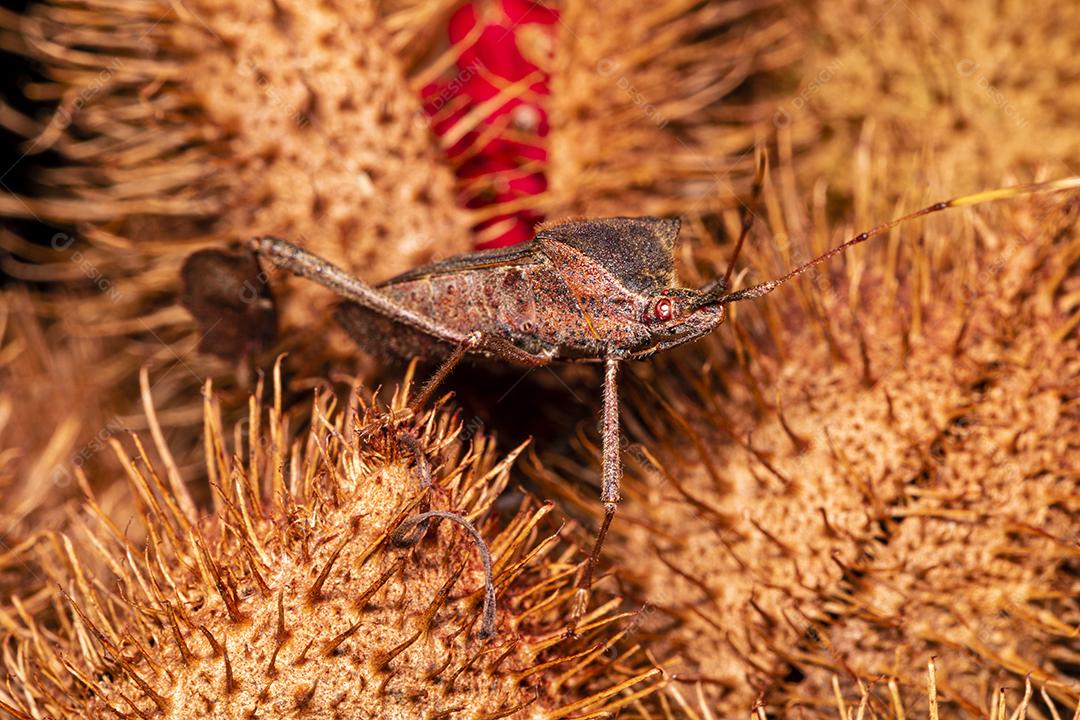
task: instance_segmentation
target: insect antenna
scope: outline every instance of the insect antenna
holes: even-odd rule
[[[989,190],[958,197],[934,204],[877,226],[854,237],[796,268],[780,278],[755,285],[723,296],[716,300],[716,304],[723,305],[744,300],[761,297],[768,294],[785,283],[851,247],[883,234],[896,227],[911,220],[951,208],[981,204],[987,202],[1038,193],[1059,191],[1080,188],[1080,175],[1057,180]]]
[[[485,576],[485,586],[482,613],[482,621],[479,638],[489,638],[495,634],[496,597],[493,580],[493,565],[490,551],[476,527],[463,516],[452,512],[435,510],[422,513],[403,521],[391,537],[392,542],[399,547],[411,546],[420,540],[424,530],[415,533],[411,531],[433,518],[450,520],[459,524],[467,531],[477,546],[481,559]]]
[[[768,163],[767,152],[760,144],[756,151],[755,171],[751,187],[751,197],[749,205],[740,204],[740,232],[727,267],[722,279],[722,287],[727,288],[737,260],[743,245],[753,226],[755,217],[755,209],[759,204]]]

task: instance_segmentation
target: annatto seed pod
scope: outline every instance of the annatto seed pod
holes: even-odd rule
[[[623,591],[656,609],[639,630],[660,635],[649,647],[673,659],[664,665],[676,681],[667,692],[700,684],[700,715],[739,716],[757,702],[773,712],[835,717],[834,676],[852,704],[859,700],[858,682],[869,688],[871,706],[887,716],[894,712],[888,680],[904,707],[922,707],[926,701],[926,661],[938,658],[938,700],[955,715],[986,715],[996,687],[1009,687],[1011,704],[1017,702],[1026,674],[1053,699],[1063,717],[1077,705],[1075,629],[1080,620],[1075,550],[1080,514],[1076,493],[1080,456],[1071,449],[1079,430],[1080,348],[1077,333],[1080,243],[1076,198],[1050,196],[1001,204],[899,232],[894,245],[872,246],[762,302],[740,304],[719,333],[679,356],[634,366],[622,386],[628,442],[624,495],[606,552]],[[831,243],[822,232],[812,249],[776,250],[766,239],[753,242],[748,265],[766,277]],[[573,493],[563,477],[543,484],[543,492],[596,515],[589,495]],[[592,434],[583,432],[583,451],[598,454]],[[790,226],[772,226],[775,238],[795,235]]]
[[[1080,87],[1060,80],[1076,71],[1076,57],[1067,49],[1080,41],[1080,9],[1073,5],[1040,6],[1020,3],[1000,7],[995,14],[976,4],[941,5],[931,0],[913,0],[900,6],[862,0],[824,0],[811,6],[792,7],[787,17],[795,34],[808,38],[799,57],[799,86],[770,112],[773,126],[808,141],[796,170],[807,185],[825,176],[833,193],[846,197],[865,192],[868,173],[851,173],[852,156],[868,169],[886,159],[893,181],[877,188],[894,200],[908,191],[915,176],[960,193],[993,182],[1010,173],[1033,173],[1051,167],[1074,168],[1080,159],[1072,118],[1080,112]],[[1001,28],[1024,29],[1020,32],[1001,32]],[[856,217],[860,225],[873,217]]]
[[[53,583],[33,598],[15,599],[4,615],[7,628],[5,710],[19,718],[412,718],[595,717],[636,701],[664,682],[659,670],[635,648],[619,653],[617,599],[598,604],[570,637],[565,633],[579,553],[543,528],[551,507],[527,499],[505,520],[489,512],[519,451],[497,460],[490,440],[439,410],[412,417],[400,393],[385,411],[360,401],[340,409],[332,395],[316,394],[306,437],[290,438],[278,388],[268,413],[253,398],[249,421],[235,429],[236,450],[230,451],[208,386],[206,398],[206,452],[215,511],[200,518],[165,444],[157,444],[158,463],[136,434],[113,444],[139,506],[133,529],[105,515],[91,492],[71,534],[49,534],[39,539],[37,561]],[[485,547],[489,546],[495,593],[494,635],[485,639]],[[408,521],[423,511],[437,514],[424,524]]]

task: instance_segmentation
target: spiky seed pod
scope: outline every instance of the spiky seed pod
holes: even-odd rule
[[[461,180],[461,199],[474,209],[477,242],[503,244],[528,238],[537,220],[589,215],[672,214],[696,216],[714,211],[721,204],[733,205],[737,194],[743,192],[754,161],[748,150],[756,139],[751,124],[770,115],[779,83],[774,72],[795,60],[801,41],[772,3],[713,0],[703,3],[669,0],[646,10],[631,2],[537,4],[480,0],[462,5],[448,22],[451,46],[418,76],[431,81],[422,87],[433,123]]]
[[[53,239],[52,247],[8,246],[38,265],[24,272],[29,278],[59,280],[84,291],[80,300],[44,310],[70,324],[73,332],[121,337],[121,347],[137,350],[130,372],[151,357],[156,367],[176,363],[176,354],[200,377],[225,369],[191,352],[197,341],[189,314],[177,306],[182,260],[196,246],[227,243],[259,234],[278,234],[297,241],[368,279],[382,279],[440,254],[469,248],[468,224],[455,202],[453,183],[402,66],[388,50],[386,23],[404,31],[364,1],[333,6],[289,0],[263,4],[214,2],[172,3],[167,0],[121,4],[88,0],[75,4],[43,2],[32,5],[24,17],[0,14],[0,30],[11,45],[42,64],[48,79],[39,93],[61,99],[58,111],[39,127],[25,117],[17,129],[38,131],[27,142],[25,164],[46,148],[59,154],[63,166],[38,172],[40,185],[34,197],[0,196],[0,212],[74,226],[76,231]],[[335,343],[303,341],[308,337],[326,337],[331,299],[318,287],[275,276],[274,287],[296,357],[307,355],[306,367],[325,359]],[[157,390],[167,399],[185,391],[191,374],[178,371]]]
[[[1080,114],[1080,86],[1064,80],[1080,73],[1080,61],[1070,49],[1080,42],[1080,10],[1075,5],[1008,3],[991,10],[979,4],[942,4],[928,0],[915,0],[899,5],[873,0],[820,0],[803,12],[794,9],[788,16],[797,33],[809,39],[800,60],[799,88],[774,109],[773,124],[802,138],[814,138],[799,169],[807,185],[824,176],[835,193],[865,195],[865,188],[855,188],[849,160],[857,147],[861,162],[879,165],[885,157],[895,178],[924,177],[963,193],[1013,172],[1031,173],[1040,168],[1075,168],[1080,157],[1072,118]],[[856,208],[860,225],[869,220],[865,206]],[[897,183],[886,191],[899,194],[909,186]]]
[[[906,229],[891,247],[887,243],[846,259],[843,275],[824,272],[759,304],[740,305],[718,337],[676,359],[633,367],[642,380],[625,382],[627,429],[642,442],[627,452],[630,475],[610,542],[624,588],[639,585],[642,600],[666,611],[653,615],[657,625],[675,618],[680,627],[664,634],[684,659],[666,666],[679,678],[702,683],[705,709],[727,717],[745,712],[760,694],[767,705],[824,717],[834,712],[830,673],[869,682],[892,677],[908,707],[924,698],[923,663],[937,655],[946,675],[938,680],[942,701],[959,715],[986,713],[987,687],[1018,686],[1025,674],[1068,708],[1076,704],[1078,689],[1072,676],[1080,585],[1075,575],[1078,459],[1069,449],[1080,429],[1076,400],[1080,389],[1077,292],[1079,245],[1076,199],[1046,196]],[[769,277],[789,264],[762,238],[749,264]],[[545,485],[545,495],[558,493],[564,482]],[[889,707],[885,685],[873,693]]]
[[[330,6],[297,1],[255,5],[209,0],[188,5],[195,17],[176,29],[181,52],[191,58],[185,70],[201,80],[194,89],[212,125],[228,129],[229,145],[225,155],[234,166],[234,189],[220,223],[233,234],[278,234],[295,239],[370,280],[379,280],[432,258],[470,247],[464,215],[454,203],[452,177],[444,165],[416,97],[397,58],[387,50],[386,22],[367,1]],[[309,323],[321,320],[321,308],[305,308],[302,298],[314,292],[306,283],[298,301],[291,304],[298,320]]]
[[[207,334],[196,332],[191,316],[179,306],[182,262],[196,245],[224,244],[259,233],[275,233],[305,244],[374,281],[441,254],[468,249],[471,239],[454,199],[453,179],[431,138],[416,95],[386,41],[389,26],[400,36],[417,19],[378,17],[371,4],[265,3],[86,2],[34,2],[24,16],[0,12],[1,44],[39,62],[47,79],[31,86],[44,103],[55,99],[60,107],[45,123],[22,117],[13,129],[27,136],[22,165],[35,163],[40,152],[51,149],[61,161],[35,173],[35,196],[18,198],[0,192],[0,215],[19,215],[73,227],[50,236],[46,246],[21,241],[9,232],[0,233],[5,273],[34,283],[53,282],[64,292],[34,294],[30,309],[42,317],[43,333],[61,357],[65,344],[80,343],[77,391],[66,393],[57,408],[67,407],[75,423],[62,424],[68,455],[104,457],[99,447],[122,426],[138,427],[138,410],[125,406],[142,363],[155,368],[155,394],[171,411],[161,417],[165,426],[187,426],[192,442],[199,424],[198,382],[213,375],[227,404],[242,406],[249,389],[234,365],[194,351]],[[273,276],[283,337],[295,367],[319,367],[339,348],[353,359],[356,348],[330,329],[329,298],[315,285]],[[54,391],[65,386],[60,358],[48,371],[20,379]],[[19,496],[60,490],[34,474],[12,480]],[[60,446],[12,444],[26,455],[60,455]],[[182,464],[198,455],[178,438],[176,450]],[[10,124],[21,117],[1,101],[0,121]],[[43,356],[51,350],[29,346]]]
[[[0,543],[6,555],[35,532],[61,525],[65,517],[58,511],[62,499],[78,492],[72,465],[94,465],[104,437],[116,430],[120,420],[103,412],[101,401],[112,389],[98,382],[102,374],[108,375],[110,363],[99,355],[99,344],[87,338],[61,337],[40,322],[29,294],[17,287],[0,292],[0,498]],[[5,598],[21,584],[28,590],[31,578],[12,576],[1,582],[0,592]],[[87,402],[72,403],[70,398],[81,393]],[[86,363],[100,360],[104,365],[93,370]]]
[[[40,136],[29,141],[28,149],[54,148],[73,166],[46,177],[58,195],[74,196],[64,203],[48,196],[26,200],[43,218],[85,224],[88,239],[100,245],[125,242],[174,268],[189,249],[181,240],[231,239],[263,233],[282,233],[374,280],[428,259],[435,252],[466,248],[463,220],[454,213],[450,174],[442,168],[420,107],[397,60],[386,49],[384,24],[368,2],[335,8],[287,1],[257,7],[209,1],[176,6],[164,1],[125,6],[88,1],[81,13],[68,13],[47,3],[36,5],[10,30],[34,58],[45,63],[55,84],[51,92],[67,98]],[[146,226],[146,217],[201,220],[197,227],[180,223]],[[76,144],[84,135],[98,140],[93,147]],[[21,206],[7,198],[4,208]],[[128,29],[131,36],[106,31]]]
[[[634,648],[617,658],[617,672],[604,654],[619,637],[615,599],[596,608],[579,628],[579,638],[567,640],[565,623],[572,596],[576,551],[542,529],[551,506],[525,501],[507,521],[489,515],[491,504],[504,487],[518,449],[500,460],[484,435],[462,439],[462,425],[441,410],[411,418],[400,394],[386,411],[363,403],[340,409],[327,394],[315,398],[307,438],[291,439],[281,411],[279,385],[268,418],[254,399],[247,427],[237,426],[236,437],[248,440],[248,452],[231,451],[208,386],[206,398],[206,451],[216,510],[198,519],[166,446],[156,448],[163,461],[158,467],[137,435],[113,444],[136,500],[145,545],[100,511],[91,493],[75,535],[54,535],[41,564],[60,587],[52,599],[57,621],[5,614],[12,631],[4,658],[12,681],[2,700],[17,718],[272,718],[557,718],[614,711],[651,692],[663,678]],[[478,638],[485,579],[474,540],[452,523],[430,523],[419,542],[402,549],[389,540],[403,521],[428,508],[460,514],[475,523],[491,546],[498,601],[495,637]]]
[[[560,22],[550,102],[549,187],[542,208],[549,216],[650,214],[698,216],[746,192],[753,169],[754,123],[769,114],[768,94],[776,88],[766,80],[771,72],[790,64],[798,53],[799,37],[788,31],[788,21],[767,2],[692,2],[688,0],[666,0],[643,10],[639,3],[618,1],[599,4],[572,1],[560,4]]]
[[[873,693],[873,686],[858,682],[859,693],[849,699],[841,692],[841,682],[833,675],[832,689],[834,697],[836,716],[843,720],[853,716],[858,717],[889,717],[902,718],[911,716],[912,708],[905,709],[905,703],[900,694],[895,680],[889,680],[879,696]],[[988,718],[1026,718],[1029,711],[1033,714],[1047,712],[1054,719],[1064,716],[1059,713],[1058,704],[1044,688],[1040,688],[1037,698],[1030,675],[1024,681],[1023,688],[988,688],[985,695],[989,697],[984,706],[989,708]],[[939,718],[941,713],[941,699],[938,691],[940,678],[936,661],[932,658],[926,662],[926,693],[925,704],[929,718]],[[762,705],[756,705],[754,715],[758,718],[764,717]],[[1078,704],[1072,718],[1080,717],[1080,704]],[[923,703],[920,697],[920,711]]]

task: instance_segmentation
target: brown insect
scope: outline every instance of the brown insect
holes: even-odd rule
[[[601,498],[605,514],[589,558],[579,578],[576,617],[586,608],[594,569],[620,497],[621,464],[619,447],[618,370],[621,361],[641,360],[699,338],[713,331],[724,320],[726,304],[762,296],[850,247],[880,235],[909,220],[951,208],[1022,195],[1080,188],[1080,176],[1054,181],[993,190],[939,202],[864,232],[779,278],[734,292],[727,291],[727,282],[753,216],[744,210],[741,233],[725,276],[695,290],[678,286],[673,259],[680,226],[678,219],[619,217],[568,222],[543,229],[530,241],[516,246],[465,254],[420,267],[372,287],[338,267],[284,240],[265,236],[250,242],[253,251],[280,267],[329,288],[345,300],[337,309],[337,320],[358,343],[373,353],[444,358],[442,364],[412,402],[413,409],[420,408],[466,354],[534,368],[558,361],[603,363],[603,382]],[[755,180],[755,197],[765,174],[762,159]],[[489,576],[487,597],[493,598]]]

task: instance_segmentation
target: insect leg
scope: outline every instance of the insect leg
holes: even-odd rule
[[[503,361],[529,367],[540,367],[550,364],[554,356],[554,351],[546,351],[539,353],[531,353],[520,348],[501,336],[481,333],[475,347],[475,351]]]
[[[496,604],[496,597],[493,580],[493,565],[490,551],[485,541],[473,524],[462,515],[445,511],[429,511],[414,516],[404,521],[390,538],[394,544],[403,547],[411,546],[420,540],[424,532],[410,533],[413,529],[422,524],[425,530],[428,519],[446,519],[457,523],[465,529],[476,544],[479,551],[485,574],[485,587],[480,638],[489,638],[495,634]]]
[[[399,431],[399,441],[415,458],[418,472],[420,476],[420,485],[421,489],[425,489],[429,487],[433,484],[433,479],[430,467],[420,441],[414,433],[407,430]]]
[[[333,291],[340,296],[393,320],[412,327],[440,340],[457,344],[465,340],[466,336],[408,308],[402,306],[336,265],[298,246],[281,239],[267,236],[250,240],[250,246],[257,254],[267,258],[276,265],[297,275],[311,280]]]
[[[504,338],[479,332],[463,334],[397,303],[339,267],[289,242],[274,237],[263,237],[252,240],[250,244],[254,252],[267,258],[279,267],[324,286],[342,297],[394,321],[410,326],[441,341],[454,344],[455,348],[410,404],[414,412],[424,405],[438,387],[466,354],[473,352],[528,366],[539,366],[549,364],[552,354],[533,354],[519,348]],[[392,538],[399,545],[413,545],[423,536],[431,518],[449,519],[463,526],[477,544],[485,570],[485,591],[481,637],[494,635],[495,597],[490,551],[476,528],[464,516],[446,511],[426,511],[404,521]],[[408,438],[404,442],[416,453],[424,483],[430,483],[430,471],[418,443],[410,443]]]
[[[474,336],[479,336],[479,333],[474,333],[463,342],[457,345],[449,356],[442,362],[437,370],[424,384],[419,392],[409,405],[414,414],[424,407],[435,391],[469,351],[478,342]]]
[[[424,406],[438,387],[469,352],[484,352],[516,363],[537,366],[548,364],[551,358],[545,355],[534,355],[518,348],[504,339],[479,332],[473,332],[461,342],[427,381],[409,406],[415,414]],[[494,635],[496,597],[493,582],[492,562],[490,552],[482,537],[473,525],[461,515],[445,511],[426,511],[405,520],[392,537],[393,542],[400,546],[414,545],[426,533],[430,520],[434,518],[444,518],[457,522],[467,530],[477,545],[485,570],[485,593],[480,638],[488,638]],[[419,445],[414,436],[407,434],[403,439],[416,456],[425,486],[432,484],[430,469]]]
[[[617,383],[618,359],[606,358],[604,368],[602,428],[601,500],[604,506],[604,518],[579,584],[575,600],[574,616],[571,621],[572,626],[586,609],[594,572],[607,533],[615,513],[620,496],[621,456]]]
[[[426,382],[417,396],[410,404],[410,408],[415,412],[424,406],[437,388],[468,353],[472,352],[492,356],[500,360],[530,367],[538,367],[550,364],[551,355],[528,353],[502,337],[486,334],[478,331],[472,333],[461,342]]]

